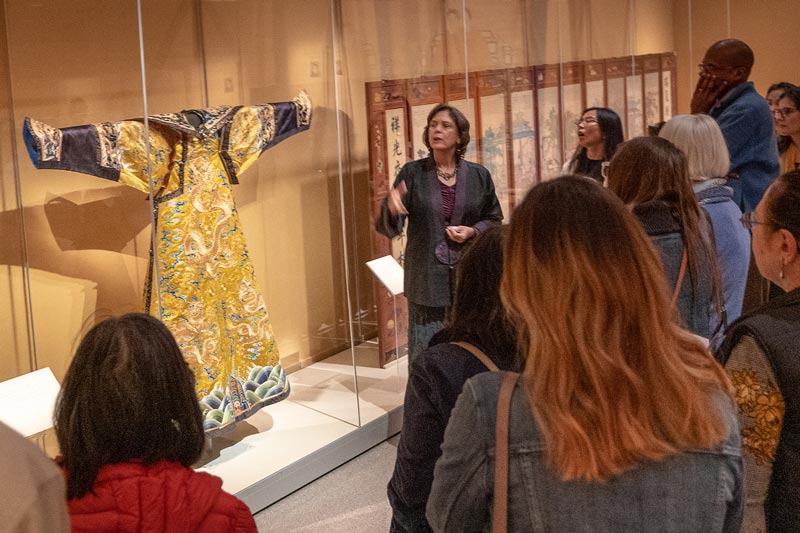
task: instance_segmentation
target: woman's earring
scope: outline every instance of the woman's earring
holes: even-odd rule
[[[780,270],[779,273],[779,277],[780,279],[784,279],[785,274],[784,273],[784,265],[782,265]]]

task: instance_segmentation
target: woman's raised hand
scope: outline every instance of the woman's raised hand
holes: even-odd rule
[[[407,215],[408,211],[403,203],[403,199],[407,192],[407,187],[405,181],[401,181],[399,185],[391,189],[389,193],[387,205],[391,214],[395,216],[402,215]]]

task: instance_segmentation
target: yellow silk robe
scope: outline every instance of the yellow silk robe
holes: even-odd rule
[[[26,117],[23,134],[31,159],[37,168],[77,171],[120,182],[154,196],[155,243],[145,294],[145,309],[162,319],[175,337],[196,378],[196,387],[207,433],[216,433],[264,406],[288,397],[289,384],[279,361],[279,354],[264,301],[257,287],[230,186],[267,149],[290,136],[310,128],[310,99],[303,91],[292,102],[247,106],[224,106],[148,117],[149,135],[142,119],[79,126],[59,129]]]

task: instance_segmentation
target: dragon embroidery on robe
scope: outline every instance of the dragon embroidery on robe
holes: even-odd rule
[[[75,171],[116,181],[153,195],[155,243],[145,290],[145,307],[169,327],[195,375],[196,387],[207,434],[217,433],[261,408],[289,396],[289,383],[279,360],[279,354],[264,300],[256,284],[231,187],[264,151],[285,139],[310,127],[311,102],[304,91],[291,102],[246,106],[225,106],[149,116],[147,131],[142,118],[59,129],[26,117],[22,133],[31,159],[37,168]],[[160,299],[161,310],[153,303]]]

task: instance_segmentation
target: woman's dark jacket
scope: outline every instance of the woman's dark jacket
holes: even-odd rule
[[[425,516],[427,499],[431,489],[435,464],[441,453],[440,447],[444,438],[444,433],[453,408],[465,382],[471,377],[488,370],[481,362],[466,350],[448,342],[448,335],[443,331],[435,336],[430,347],[421,353],[410,369],[404,404],[404,417],[394,472],[388,486],[388,497],[393,510],[391,532],[427,532],[431,531]],[[483,350],[501,370],[520,370],[513,344],[504,350]],[[477,342],[466,339],[481,349]]]
[[[449,224],[443,220],[440,184],[433,159],[429,157],[406,164],[400,171],[394,184],[396,188],[403,180],[406,184],[407,193],[403,201],[408,213],[407,242],[405,252],[404,275],[404,293],[409,300],[417,304],[432,307],[447,307],[451,305],[452,267],[437,260],[435,252],[437,244],[446,240],[445,229],[446,225],[460,225],[473,227],[480,233],[504,220],[502,212],[489,171],[481,165],[463,160],[458,161],[455,206]],[[402,233],[406,216],[392,216],[385,199],[376,226],[377,231],[391,239]]]
[[[745,336],[753,338],[765,356],[774,375],[785,406],[784,417],[773,463],[773,467],[764,508],[768,532],[800,532],[800,289],[795,289],[774,299],[738,319],[728,328],[725,338],[716,355],[723,364],[727,361],[734,349]]]

